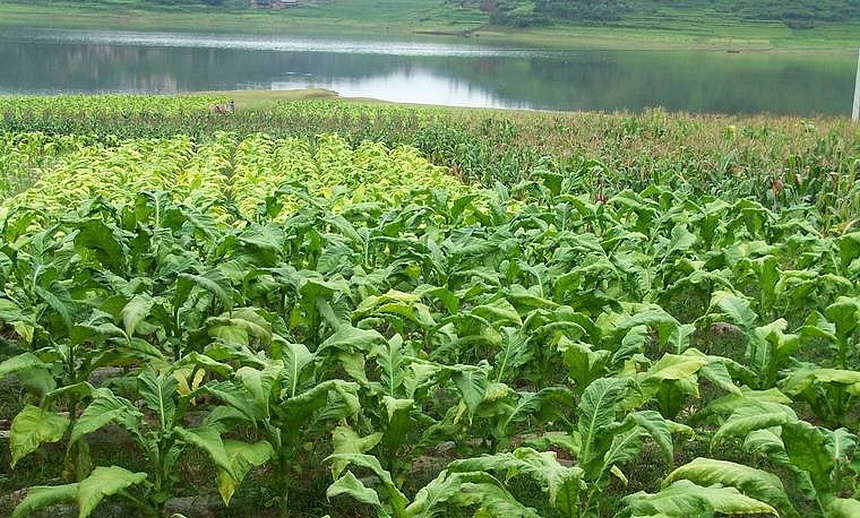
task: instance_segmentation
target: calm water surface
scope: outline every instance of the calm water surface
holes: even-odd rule
[[[233,36],[92,31],[4,29],[0,36],[0,94],[42,94],[84,92],[149,92],[166,93],[242,89],[282,90],[315,86],[334,90],[345,96],[362,96],[394,101],[445,105],[568,110],[638,111],[657,106],[673,111],[703,112],[850,115],[856,59],[852,51],[832,56],[779,53],[707,51],[638,51],[594,50],[552,51],[452,43],[370,41],[274,36]]]

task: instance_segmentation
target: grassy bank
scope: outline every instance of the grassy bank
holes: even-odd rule
[[[0,26],[47,27],[78,29],[121,28],[127,30],[152,31],[172,31],[277,34],[345,34],[349,35],[404,36],[420,34],[461,36],[465,33],[479,29],[483,24],[481,17],[467,11],[458,14],[436,7],[420,9],[410,8],[403,2],[386,3],[384,7],[375,6],[372,10],[373,16],[368,16],[368,6],[366,1],[348,2],[338,3],[338,9],[312,5],[282,11],[260,10],[221,11],[202,8],[188,9],[146,9],[119,6],[108,10],[75,3],[58,2],[46,5],[35,5],[0,2]]]
[[[359,36],[383,38],[442,38],[489,43],[504,43],[560,48],[602,47],[607,48],[681,48],[766,50],[783,49],[806,50],[848,49],[856,45],[857,23],[822,23],[813,29],[793,30],[780,21],[754,21],[728,15],[669,8],[602,26],[557,25],[537,28],[521,29],[489,26],[485,15],[473,9],[456,8],[449,4],[431,2],[418,7],[409,0],[370,3],[366,0],[340,0],[335,3],[310,4],[280,11],[260,10],[217,10],[204,7],[141,9],[131,4],[120,4],[107,9],[81,3],[61,2],[34,5],[14,2],[0,2],[0,27],[51,27],[73,29],[121,28],[127,30],[275,34],[313,34]]]

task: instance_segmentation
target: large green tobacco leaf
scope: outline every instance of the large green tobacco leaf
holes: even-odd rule
[[[857,327],[860,316],[860,298],[854,297],[854,298],[842,296],[824,310],[828,319],[835,324],[837,339],[841,342],[846,342]]]
[[[95,468],[89,476],[80,482],[58,486],[40,486],[29,488],[26,497],[16,508],[12,514],[12,518],[26,518],[39,509],[66,502],[76,501],[79,508],[78,518],[86,518],[90,516],[105,496],[113,495],[129,486],[143,482],[148,476],[144,473],[133,473],[121,467],[116,466],[100,467]]]
[[[356,351],[369,352],[370,348],[375,344],[384,342],[385,338],[377,331],[357,328],[349,325],[345,325],[338,328],[330,337],[320,344],[317,350],[317,354],[326,354],[330,355],[335,353],[328,350],[349,352]]]
[[[107,388],[98,388],[93,391],[93,399],[74,424],[69,441],[73,443],[83,436],[96,430],[109,423],[114,422],[133,433],[138,433],[139,425],[143,417],[142,413],[127,399],[117,396]]]
[[[703,366],[699,372],[699,375],[711,382],[718,387],[732,394],[741,395],[741,390],[734,382],[727,366],[727,364],[734,367],[735,363],[720,357],[708,357],[710,363]]]
[[[513,433],[509,428],[514,424],[528,422],[531,418],[542,422],[549,421],[567,421],[566,414],[576,408],[576,402],[574,394],[568,389],[563,387],[548,387],[535,393],[529,392],[516,392],[517,399],[515,404],[505,409],[504,419],[499,421],[496,427],[499,436],[507,438]]]
[[[854,232],[843,235],[838,241],[838,245],[842,266],[846,272],[846,276],[853,272],[855,274],[860,273],[860,232]]]
[[[827,502],[825,518],[855,518],[860,515],[860,500],[849,498],[835,498]]]
[[[391,515],[385,510],[380,501],[377,492],[372,489],[368,488],[359,480],[355,476],[351,471],[347,471],[343,476],[337,479],[334,483],[330,485],[326,492],[326,496],[330,499],[342,495],[347,495],[362,503],[370,505],[375,509],[378,518],[390,518]]]
[[[746,356],[747,366],[757,374],[760,388],[770,388],[776,383],[779,370],[786,367],[791,354],[800,347],[800,341],[797,335],[784,333],[787,323],[785,319],[778,319],[769,324],[755,328],[749,336],[749,342]]]
[[[229,364],[217,361],[212,357],[217,357],[223,360],[232,360],[246,362],[252,365],[264,365],[265,361],[246,349],[236,348],[226,344],[214,344],[206,349],[205,354],[194,351],[187,354],[172,366],[172,375],[181,384],[180,395],[188,395],[194,385],[189,385],[191,373],[196,371],[195,377],[213,374],[217,377],[229,377],[233,372],[233,367]]]
[[[55,414],[28,404],[12,421],[10,432],[11,465],[14,469],[17,462],[26,455],[36,450],[41,444],[56,442],[62,439],[70,423],[67,417]]]
[[[527,338],[524,333],[518,332],[512,328],[503,328],[502,333],[502,342],[501,349],[497,355],[494,362],[494,381],[501,382],[509,381],[515,378],[518,372],[518,369],[532,360],[534,356],[534,352],[529,345]]]
[[[44,362],[33,353],[27,352],[8,359],[0,363],[0,380],[11,375],[16,375],[17,379],[29,390],[39,396],[43,396],[56,388],[56,383],[50,371],[50,365]]]
[[[664,483],[670,483],[683,478],[701,486],[711,486],[718,484],[737,488],[746,495],[770,504],[791,516],[800,517],[799,513],[793,507],[782,483],[778,477],[765,471],[744,465],[726,461],[703,458],[696,458],[691,462],[678,468],[667,476]]]
[[[239,240],[243,246],[240,249],[243,254],[253,257],[253,261],[266,264],[278,262],[281,257],[283,252],[281,248],[284,237],[283,230],[278,225],[270,223],[263,224],[252,223],[238,235]]]
[[[639,325],[631,328],[624,334],[620,341],[620,345],[612,355],[612,363],[618,364],[630,358],[635,354],[643,351],[650,340],[648,327],[644,325]]]
[[[779,516],[778,512],[770,505],[742,494],[734,488],[715,485],[707,487],[700,486],[687,480],[679,480],[654,495],[641,492],[624,497],[622,501],[626,504],[626,514],[635,517],[686,518],[713,516],[715,512],[724,515],[738,515],[763,514]]]
[[[588,472],[592,470],[591,464],[603,456],[605,448],[601,447],[602,443],[609,443],[609,437],[603,432],[615,422],[617,407],[623,397],[626,384],[625,380],[614,378],[600,378],[591,383],[582,395],[579,407],[579,420],[577,424],[577,429],[581,437],[581,446],[580,453],[581,463]]]
[[[818,428],[804,421],[796,421],[783,426],[782,438],[792,465],[808,472],[819,496],[824,496],[834,490],[831,483],[831,473],[834,467],[834,459],[827,448],[827,436]]]
[[[420,302],[420,295],[401,292],[392,289],[380,296],[369,296],[361,302],[352,315],[353,321],[358,321],[367,316],[374,315],[389,315],[402,317],[428,329],[437,325],[428,307]]]
[[[376,475],[382,483],[386,491],[395,516],[403,516],[408,500],[396,485],[389,472],[384,469],[377,458],[373,456],[359,453],[334,453],[325,460],[337,462],[343,465],[353,465],[363,468],[368,469]]]
[[[33,287],[36,294],[50,306],[55,311],[59,314],[69,333],[73,327],[75,316],[77,311],[77,307],[68,290],[65,286],[55,279],[46,287],[37,284]]]
[[[272,457],[274,450],[269,442],[261,441],[253,444],[227,439],[222,442],[229,461],[230,470],[219,469],[217,476],[218,489],[225,505],[229,505],[231,499],[235,491],[252,467],[260,466],[265,463]]]
[[[476,516],[490,518],[541,518],[533,508],[528,507],[516,500],[514,496],[496,481],[482,473],[474,474],[477,481],[469,480],[461,484],[460,493],[451,500],[461,507],[466,507],[480,504],[480,508],[475,512]],[[489,478],[489,480],[480,480],[484,478]]]
[[[384,394],[390,397],[396,397],[400,395],[404,383],[409,372],[407,369],[411,360],[408,355],[410,351],[404,346],[403,340],[400,335],[396,335],[384,344],[374,346],[370,353],[376,360],[376,362],[380,369],[380,381]]]
[[[281,357],[284,365],[283,370],[283,377],[284,397],[289,398],[295,397],[304,387],[305,383],[309,381],[312,377],[312,369],[308,368],[313,366],[314,356],[303,344],[291,344],[284,346]]]
[[[399,423],[398,418],[408,419],[408,411],[414,407],[415,401],[414,399],[393,398],[393,397],[385,395],[382,400],[385,407],[388,420],[389,427],[397,423]],[[403,428],[395,426],[397,429]]]
[[[671,231],[671,239],[664,251],[661,251],[660,256],[664,258],[664,262],[673,252],[681,252],[689,250],[697,240],[696,236],[688,231],[685,224],[678,223]]]
[[[765,390],[753,390],[743,386],[738,393],[732,393],[713,400],[703,411],[703,415],[714,414],[730,414],[740,407],[752,402],[772,403],[784,405],[790,405],[792,400],[776,388],[772,388]]]
[[[79,518],[86,518],[92,513],[105,496],[113,495],[129,486],[143,482],[148,476],[144,473],[133,473],[119,466],[103,467],[99,466],[85,479],[79,483],[76,493],[76,498],[79,508]]]
[[[528,289],[519,284],[515,284],[504,291],[507,298],[512,302],[522,308],[538,308],[553,309],[558,307],[557,303],[545,298],[539,293],[534,293],[537,287]]]
[[[416,288],[415,293],[430,298],[435,298],[440,302],[449,315],[457,313],[461,300],[457,295],[447,288],[429,285],[425,284]]]
[[[752,400],[744,402],[736,408],[714,435],[713,442],[718,443],[725,437],[746,437],[751,431],[797,422],[798,418],[791,408],[783,404]]]
[[[26,498],[16,507],[12,514],[11,518],[27,518],[33,515],[36,510],[66,502],[70,502],[74,500],[77,494],[78,488],[78,483],[55,486],[36,486],[28,489]]]
[[[715,291],[712,295],[710,304],[709,313],[719,312],[728,322],[736,325],[745,330],[751,330],[759,317],[752,311],[750,301],[747,299],[725,291]]]
[[[190,282],[213,294],[226,310],[230,310],[233,305],[233,290],[229,280],[224,274],[217,270],[212,270],[202,275],[182,273],[178,276],[182,281]]]
[[[703,355],[689,354],[676,355],[672,354],[665,354],[662,358],[644,373],[639,380],[643,384],[654,382],[658,382],[678,380],[682,380],[692,376],[698,372],[708,361]]]
[[[174,433],[185,442],[203,450],[218,468],[225,471],[232,477],[237,480],[233,472],[233,465],[229,457],[223,441],[221,437],[221,430],[215,425],[210,425],[191,429],[187,429],[178,427],[174,429]]]
[[[744,441],[743,447],[748,453],[760,455],[770,459],[774,462],[780,465],[790,465],[790,460],[785,450],[785,446],[779,434],[781,433],[781,427],[775,427],[768,429],[763,429],[754,431],[748,434]]]
[[[477,367],[462,366],[454,371],[452,378],[460,393],[462,400],[466,406],[470,418],[473,417],[479,406],[484,399],[488,384],[487,377],[485,370]]]
[[[669,422],[658,412],[651,410],[633,412],[627,415],[624,421],[626,423],[631,422],[640,428],[646,431],[647,435],[658,445],[667,462],[671,463],[674,456],[674,447],[672,439],[672,430]]]
[[[490,302],[474,307],[471,311],[475,314],[484,318],[488,321],[497,324],[501,322],[521,326],[522,322],[520,315],[509,301],[503,298],[498,298]]]
[[[5,322],[12,323],[26,320],[27,318],[19,305],[15,303],[15,302],[4,297],[0,297],[0,322]],[[1,276],[0,277],[0,282],[5,283],[6,279]],[[0,255],[0,259],[4,259],[6,255]],[[2,274],[2,270],[0,270],[0,275]],[[0,252],[2,252],[2,248],[0,248]]]
[[[125,332],[129,338],[133,336],[138,326],[148,315],[155,301],[147,294],[137,294],[124,306],[121,312],[121,316]]]
[[[267,346],[272,342],[273,336],[271,324],[258,314],[255,309],[246,307],[231,310],[219,316],[208,318],[205,323],[208,329],[208,334],[214,338],[219,338],[225,342],[239,344],[247,346]]]
[[[338,420],[357,413],[361,409],[357,394],[357,384],[336,379],[322,382],[294,397],[286,399],[284,394],[279,406],[283,419],[281,426],[287,428],[289,433],[294,434],[300,431],[297,425],[299,423],[306,423],[310,416],[316,413],[316,420]]]
[[[237,370],[235,374],[236,379],[241,383],[244,388],[251,396],[253,400],[263,411],[263,415],[268,416],[270,413],[269,405],[272,398],[277,396],[273,392],[284,371],[284,364],[280,361],[274,361],[260,370],[248,367],[242,367]]]
[[[534,510],[521,505],[493,476],[483,472],[457,472],[453,473],[443,470],[435,479],[418,491],[413,501],[405,510],[404,516],[410,518],[436,518],[450,513],[449,506],[467,507],[480,504],[480,509],[476,516],[507,518],[505,517],[539,518]]]
[[[264,407],[255,401],[254,396],[245,389],[232,382],[223,381],[221,382],[210,382],[205,385],[205,391],[220,399],[227,404],[244,419],[251,422],[266,419],[268,415]]]
[[[44,363],[41,359],[31,352],[27,352],[7,359],[0,363],[0,379],[20,372],[25,370],[36,369],[47,370],[50,368],[49,364]]]
[[[611,445],[610,443],[604,455],[602,464],[596,474],[592,473],[595,480],[602,483],[611,472],[617,475],[621,472],[619,466],[627,463],[639,455],[648,436],[646,430],[637,426],[613,435]],[[625,483],[627,479],[620,476]]]
[[[836,333],[836,325],[819,312],[815,311],[810,314],[804,322],[803,326],[799,328],[798,332],[801,338],[806,342],[820,340],[833,344],[837,344],[838,340]]]
[[[666,354],[645,372],[636,374],[635,379],[639,390],[630,392],[624,402],[623,407],[627,409],[638,408],[650,400],[661,391],[672,391],[672,405],[679,406],[682,394],[691,394],[698,397],[697,373],[710,362],[706,357],[694,349],[689,349],[680,355]],[[665,413],[667,417],[674,417],[674,414]]]
[[[173,397],[177,390],[178,383],[174,376],[163,373],[156,373],[152,367],[147,367],[138,375],[139,394],[148,408],[154,412],[161,429],[165,431],[172,427],[176,409],[176,405]]]
[[[558,344],[559,350],[563,354],[564,362],[568,369],[568,375],[575,383],[574,390],[579,393],[585,390],[592,381],[601,377],[605,374],[607,364],[611,355],[611,351],[598,349],[594,350],[589,344],[572,341],[563,336]]]
[[[826,368],[801,368],[793,370],[787,378],[780,383],[781,390],[787,394],[792,396],[796,396],[818,383],[827,384],[831,383],[845,386],[848,392],[855,395],[860,395],[860,372],[850,370]]]
[[[339,232],[339,234],[349,239],[352,243],[360,249],[365,246],[367,239],[366,233],[368,229],[362,228],[358,228],[355,226],[341,214],[330,214],[325,219],[326,222]]]
[[[298,291],[306,301],[312,302],[320,298],[326,299],[337,293],[349,293],[349,287],[344,279],[336,277],[332,279],[323,279],[319,272],[303,270],[295,273],[299,276],[297,283],[299,287]]]
[[[826,445],[827,449],[836,464],[846,464],[850,462],[854,454],[858,437],[844,428],[842,428],[832,431],[825,431],[826,439]]]
[[[678,329],[681,325],[680,322],[662,308],[655,305],[649,305],[641,304],[639,305],[634,305],[634,313],[631,315],[626,315],[622,317],[615,322],[614,327],[611,331],[619,342],[626,335],[629,330],[640,326],[644,326],[658,330],[659,343],[663,344],[667,343],[671,337]]]
[[[585,484],[582,480],[584,473],[580,467],[565,467],[558,462],[555,452],[539,452],[530,448],[519,448],[511,452],[454,461],[448,465],[447,469],[449,473],[477,471],[500,471],[506,473],[507,479],[522,473],[540,484],[541,488],[548,493],[550,504],[562,510],[569,510],[575,508],[578,500],[579,492],[585,489]]]
[[[345,426],[337,426],[332,433],[332,446],[335,454],[346,453],[364,454],[375,447],[379,443],[383,436],[383,432],[377,432],[362,438],[353,430]],[[338,477],[343,471],[347,465],[348,461],[333,459],[331,469],[333,477]]]
[[[126,256],[123,245],[121,244],[112,228],[99,219],[90,219],[76,224],[77,234],[74,241],[75,245],[84,256],[84,249],[93,253],[100,264],[116,273],[124,271],[125,267],[124,260]]]

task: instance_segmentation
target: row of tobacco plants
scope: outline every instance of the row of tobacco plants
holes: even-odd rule
[[[237,100],[235,113],[216,114],[212,107],[229,99],[206,95],[171,96],[67,95],[54,97],[4,97],[0,105],[0,130],[13,135],[38,133],[75,140],[98,140],[109,145],[132,138],[164,138],[182,134],[204,143],[218,131],[225,131],[243,137],[262,132],[277,138],[298,137],[313,141],[316,135],[338,133],[353,147],[368,140],[394,147],[412,144],[437,165],[445,166],[463,181],[489,186],[497,182],[510,186],[530,177],[535,169],[547,168],[578,180],[583,191],[612,196],[627,188],[638,192],[655,183],[679,192],[750,198],[773,210],[799,202],[811,203],[825,226],[850,221],[860,208],[860,131],[846,118],[698,115],[668,113],[659,109],[638,113],[575,113],[456,109],[437,107],[410,107],[335,99],[309,100],[298,102]],[[27,185],[28,177],[10,180],[0,163],[0,195]],[[49,157],[67,148],[67,143],[44,150]],[[32,146],[23,153],[35,157]]]
[[[54,153],[5,163],[12,174],[39,177],[35,184],[0,205],[0,379],[21,397],[9,421],[5,481],[38,462],[41,478],[9,488],[16,518],[71,509],[80,517],[97,516],[111,505],[128,515],[163,516],[184,496],[218,495],[223,516],[255,514],[405,517],[703,517],[739,515],[846,518],[860,516],[860,456],[855,455],[860,425],[860,238],[856,213],[839,220],[823,217],[816,199],[796,199],[773,208],[753,199],[677,189],[668,181],[632,189],[587,186],[598,169],[568,171],[540,163],[521,181],[480,186],[464,183],[414,148],[369,141],[357,145],[332,134],[305,138],[217,132],[204,139],[184,136],[111,140],[19,133],[7,136],[10,157],[31,143]]]

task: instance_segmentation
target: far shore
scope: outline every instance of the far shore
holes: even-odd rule
[[[148,31],[223,34],[240,34],[321,36],[399,40],[409,39],[501,45],[514,45],[553,49],[595,48],[629,50],[693,49],[732,52],[800,52],[833,53],[856,52],[858,27],[848,24],[833,24],[810,31],[793,31],[778,22],[746,26],[742,24],[704,29],[701,24],[682,28],[656,28],[601,26],[563,26],[522,29],[504,28],[489,26],[477,19],[419,21],[380,17],[374,19],[349,17],[333,18],[331,12],[301,8],[291,12],[247,11],[229,13],[212,11],[116,9],[111,10],[95,9],[66,2],[33,5],[0,2],[0,28],[17,28]]]

